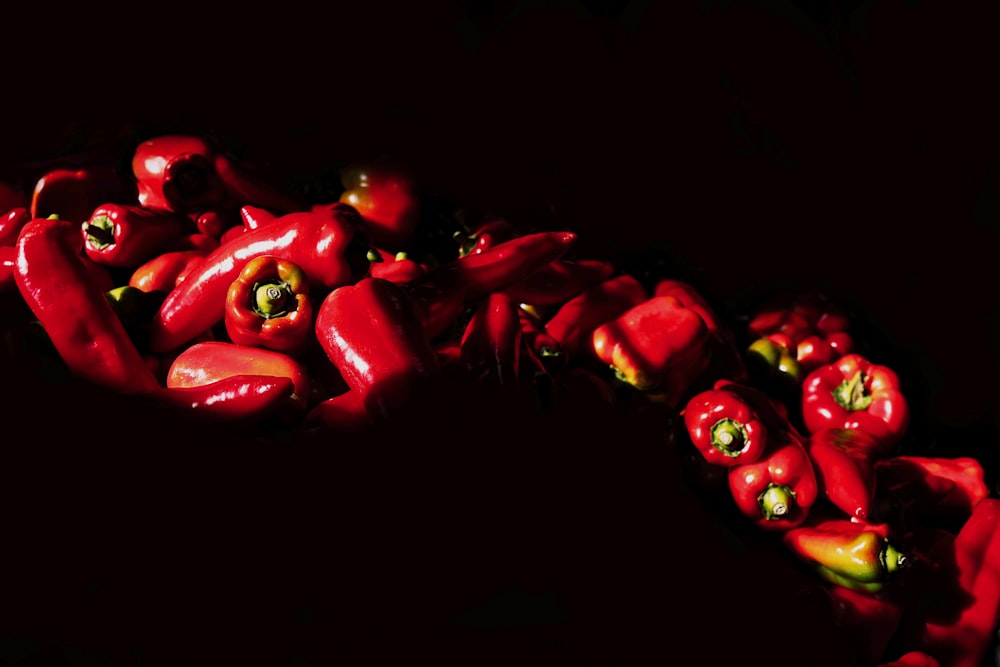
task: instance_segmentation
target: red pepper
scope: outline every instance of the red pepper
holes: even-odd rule
[[[916,648],[936,658],[943,667],[980,667],[1000,622],[1000,498],[989,497],[978,503],[955,537],[952,551],[957,574],[957,585],[964,595],[965,602],[953,610],[934,609],[935,614],[926,620]]]
[[[796,556],[811,566],[821,578],[831,583],[855,590],[871,593],[879,592],[894,574],[907,563],[907,556],[897,550],[890,540],[889,526],[885,524],[872,524],[846,519],[823,517],[814,514],[801,524],[791,527],[781,534],[782,543]]]
[[[177,250],[162,253],[145,262],[134,270],[130,276],[128,285],[149,292],[157,291],[170,292],[183,278],[185,273],[206,257],[208,253],[200,250]]]
[[[878,438],[882,445],[875,457],[880,458],[888,454],[903,438],[909,423],[910,411],[906,398],[901,390],[899,377],[891,368],[873,363],[860,354],[852,353],[840,357],[837,361],[815,369],[804,380],[802,386],[802,418],[807,431],[815,432],[828,428],[839,428],[861,430]]]
[[[256,206],[245,205],[240,208],[240,214],[243,224],[245,230],[253,230],[271,223],[280,218],[270,211]],[[330,207],[327,205],[314,207],[310,210],[321,212]]]
[[[503,388],[512,388],[518,386],[522,332],[518,306],[508,294],[501,292],[493,292],[485,297],[475,309],[465,329],[460,342],[460,359],[467,377],[473,381]]]
[[[15,271],[17,250],[15,246],[6,246],[0,245],[0,293],[17,293],[17,288],[14,275]]]
[[[310,387],[310,379],[306,367],[294,358],[281,352],[223,341],[201,341],[187,347],[174,357],[167,374],[166,383],[167,388],[200,387],[230,377],[244,375],[268,376],[290,379],[295,388],[284,405],[293,413],[303,413],[308,406]]]
[[[783,334],[789,340],[795,357],[802,369],[804,375],[818,367],[831,363],[841,356],[853,352],[853,340],[849,332],[850,319],[845,310],[829,296],[820,292],[809,291],[780,294],[761,305],[754,312],[747,326],[751,338],[763,338],[775,334]]]
[[[766,384],[777,381],[779,390],[799,389],[805,374],[796,356],[796,352],[790,339],[784,334],[776,333],[753,340],[747,348],[747,370],[757,383]]]
[[[792,430],[769,429],[767,445],[763,454],[754,462],[729,467],[729,487],[737,508],[760,528],[776,531],[787,530],[803,523],[809,515],[818,494],[818,485],[813,465],[800,439]]]
[[[4,215],[0,216],[0,246],[8,246],[12,247],[16,244],[17,238],[22,228],[32,217],[29,211],[26,207],[17,207],[7,211]]]
[[[572,259],[558,258],[507,287],[504,291],[518,304],[528,304],[539,307],[560,304],[578,295],[591,286],[609,279],[615,271],[615,265],[611,262],[592,259]]]
[[[235,229],[239,231],[244,231],[244,225],[239,213],[230,207],[226,209],[213,209],[190,215],[193,219],[196,229],[200,232],[213,238],[221,239],[227,231]]]
[[[248,424],[260,421],[286,404],[293,394],[295,386],[291,378],[282,376],[237,374],[196,386],[176,387],[166,387],[154,393],[154,398],[161,403],[176,409],[182,418],[204,422],[234,424]]]
[[[270,255],[261,255],[247,262],[238,276],[231,284],[227,294],[224,321],[229,338],[236,344],[261,347],[296,355],[302,351],[313,332],[314,309],[310,294],[309,278],[296,263]]]
[[[220,240],[199,232],[195,232],[181,237],[172,242],[165,248],[163,252],[170,252],[180,250],[196,250],[201,252],[207,254],[217,249],[221,245]]]
[[[363,392],[350,389],[345,392],[318,402],[309,411],[302,423],[302,433],[308,437],[323,437],[329,432],[351,433],[360,432],[372,426],[373,422],[365,406],[365,396]]]
[[[874,436],[859,430],[830,428],[815,432],[806,439],[806,448],[815,468],[822,494],[850,518],[862,521],[868,520],[873,503],[875,491],[875,462],[872,455],[881,445]]]
[[[900,625],[903,614],[903,607],[897,602],[874,594],[834,584],[827,587],[833,608],[833,617],[835,625],[843,629],[847,634],[858,655],[860,664],[875,665],[881,660]]]
[[[422,381],[441,375],[439,362],[415,305],[403,287],[384,279],[366,277],[351,285],[346,285],[330,290],[318,308],[315,326],[317,339],[330,360],[339,371],[351,391],[355,391],[374,422],[387,421],[405,407]]]
[[[661,279],[656,284],[653,291],[653,296],[674,296],[686,307],[696,312],[705,323],[709,333],[709,365],[706,371],[706,386],[721,378],[743,383],[748,381],[748,373],[743,358],[737,345],[735,335],[700,291],[688,283],[674,279]]]
[[[84,242],[84,251],[93,261],[107,266],[135,268],[162,252],[181,237],[196,231],[192,221],[186,217],[163,209],[153,209],[141,206],[110,203],[104,203],[96,208],[81,226]]]
[[[246,233],[215,250],[194,268],[167,296],[162,306],[150,323],[150,346],[153,353],[163,353],[177,348],[224,319],[226,299],[229,288],[248,261],[263,254],[294,262],[305,272],[314,288],[328,290],[352,282],[368,272],[367,240],[358,235],[360,219],[350,206],[339,204],[322,212],[302,212],[288,214],[266,226]]]
[[[108,302],[103,287],[95,283],[83,259],[79,224],[66,220],[35,218],[25,225],[18,239],[14,278],[21,295],[41,324],[55,348],[71,373],[90,382],[125,393],[147,392],[159,388],[159,384]]]
[[[125,202],[134,200],[134,194],[127,189],[117,169],[110,167],[96,165],[77,169],[58,168],[48,171],[36,181],[29,207],[31,218],[44,218],[56,215],[61,219],[80,224],[87,220],[95,208],[105,202]]]
[[[427,266],[409,258],[405,252],[393,254],[377,248],[372,248],[377,257],[372,261],[369,273],[371,277],[383,278],[399,284],[412,280],[423,274],[427,270]]]
[[[942,667],[936,658],[921,651],[908,651],[898,658],[889,662],[878,663],[877,667]]]
[[[621,274],[591,287],[562,305],[545,324],[545,333],[558,343],[568,360],[589,357],[592,353],[592,334],[597,327],[612,320],[648,299],[650,295],[640,282],[630,274]]]
[[[460,256],[480,253],[502,242],[512,239],[515,235],[515,228],[508,220],[501,218],[491,218],[481,223],[469,234],[456,233],[455,237],[459,244],[458,252]]]
[[[707,462],[720,466],[729,467],[758,460],[765,450],[767,439],[767,428],[755,411],[739,394],[724,385],[695,394],[685,405],[682,414],[685,426],[692,442]]]
[[[877,461],[874,465],[875,485],[880,495],[890,498],[901,510],[918,519],[957,519],[964,522],[971,514],[976,505],[990,495],[982,464],[974,457],[932,457],[913,455],[899,455]]]
[[[521,278],[545,265],[565,253],[576,240],[576,235],[570,232],[541,232],[513,238],[483,252],[460,257],[431,269],[401,285],[416,304],[428,336],[432,340],[444,334],[466,308],[493,292],[503,290]]]
[[[415,235],[421,212],[421,203],[415,178],[407,167],[385,156],[359,160],[340,168],[341,183],[345,188],[338,201],[354,206],[358,210],[365,222],[365,232],[375,246],[394,252],[407,250]]]
[[[663,296],[650,298],[624,312],[616,318],[597,327],[592,334],[593,351],[598,360],[610,366],[618,379],[639,390],[662,394],[666,404],[675,408],[691,388],[694,382],[707,365],[707,349],[708,333],[705,323],[697,313],[685,307],[674,297]]]

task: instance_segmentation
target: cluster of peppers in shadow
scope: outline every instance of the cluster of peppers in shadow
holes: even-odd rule
[[[138,144],[126,175],[103,168],[56,169],[39,178],[30,197],[11,194],[0,222],[0,297],[20,304],[23,317],[4,320],[4,351],[18,355],[31,345],[61,371],[117,392],[144,397],[152,409],[276,438],[313,443],[362,435],[405,418],[415,398],[447,382],[469,383],[535,412],[607,409],[662,419],[665,443],[676,448],[705,497],[741,528],[811,575],[862,665],[978,666],[987,656],[1000,616],[1000,501],[988,486],[982,465],[974,457],[935,457],[906,452],[911,409],[897,372],[861,351],[847,310],[823,293],[782,295],[758,305],[738,326],[693,284],[668,273],[636,274],[614,260],[578,256],[575,232],[522,227],[498,213],[449,218],[448,252],[424,252],[419,243],[430,227],[441,238],[439,217],[426,209],[417,178],[403,166],[383,157],[342,166],[338,196],[315,200],[244,165],[214,139],[166,134]]]

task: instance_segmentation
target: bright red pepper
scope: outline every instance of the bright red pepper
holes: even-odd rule
[[[767,439],[767,428],[755,411],[740,395],[724,385],[703,391],[690,398],[681,412],[690,440],[707,462],[726,467],[753,462],[760,458],[765,450]]]
[[[890,530],[887,524],[873,524],[845,519],[819,516],[815,513],[800,525],[791,527],[781,534],[782,541],[792,554],[808,563],[820,577],[829,582],[855,590],[872,593],[880,591],[894,574],[907,563],[907,556],[897,550],[890,540]]]
[[[415,177],[408,168],[396,160],[383,156],[356,161],[341,168],[340,175],[344,189],[338,201],[352,205],[358,210],[365,222],[366,234],[376,246],[394,252],[407,250],[416,233],[421,213],[421,200]]]
[[[729,488],[737,508],[760,528],[776,531],[787,530],[803,523],[809,515],[818,495],[818,483],[813,465],[800,438],[791,430],[769,429],[767,445],[761,457],[752,463],[741,464],[729,468]]]
[[[314,310],[308,276],[296,263],[270,255],[261,255],[247,262],[238,276],[231,284],[227,294],[224,321],[230,340],[237,344],[261,347],[294,355],[301,353],[313,333]]]
[[[485,297],[475,309],[465,329],[460,342],[460,359],[466,375],[472,381],[502,388],[515,388],[519,383],[520,356],[522,332],[518,306],[508,294],[501,292],[493,292]]]
[[[81,225],[85,252],[93,261],[107,266],[135,268],[158,255],[180,238],[196,231],[195,226],[189,218],[167,210],[113,203],[104,203],[94,209],[92,213]]]
[[[558,343],[561,351],[569,360],[589,358],[592,353],[592,334],[597,327],[614,319],[648,299],[650,295],[642,284],[631,274],[621,274],[593,286],[564,303],[546,322],[544,328],[546,334]]]
[[[162,253],[152,258],[136,268],[129,277],[128,285],[149,292],[158,291],[169,292],[177,285],[184,275],[188,271],[207,256],[208,252],[197,250],[177,250]]]
[[[890,499],[906,514],[921,520],[957,519],[963,522],[970,516],[975,506],[990,495],[982,464],[974,457],[931,457],[915,455],[899,455],[876,461],[874,465],[875,484],[879,494]]]
[[[259,422],[278,410],[290,400],[295,389],[294,381],[289,377],[266,375],[238,374],[224,377],[202,385],[179,387],[166,387],[152,394],[156,401],[177,410],[179,416],[184,419],[199,422],[234,424],[251,424]]]
[[[58,168],[48,171],[36,181],[29,207],[31,218],[43,218],[56,215],[61,219],[80,224],[87,220],[96,207],[107,202],[125,202],[134,201],[135,195],[126,185],[118,170],[110,166],[95,165],[77,169]]]
[[[0,246],[8,246],[13,247],[16,243],[18,235],[23,227],[32,217],[29,211],[26,207],[17,207],[9,210],[0,217]]]
[[[440,376],[441,368],[415,304],[403,287],[385,279],[366,277],[353,284],[341,286],[330,291],[318,308],[315,326],[316,337],[332,363],[339,371],[351,391],[355,391],[373,421],[382,422],[389,420],[408,404],[413,394],[424,380]]]
[[[307,409],[310,393],[310,377],[304,365],[293,357],[278,351],[224,341],[201,341],[187,347],[174,357],[167,374],[166,383],[167,388],[200,387],[230,377],[244,375],[270,376],[290,379],[295,387],[284,406],[293,414],[301,414]]]
[[[899,377],[892,368],[873,363],[860,354],[853,353],[842,356],[834,362],[815,369],[802,381],[802,421],[808,431],[815,432],[828,428],[837,428],[861,430],[875,436],[883,444],[875,458],[884,457],[903,439],[909,424],[910,414],[908,402],[901,389]]]
[[[593,353],[598,360],[610,366],[618,379],[639,390],[653,392],[663,396],[665,404],[677,407],[707,365],[708,358],[706,353],[708,333],[705,323],[696,312],[685,307],[674,297],[662,296],[650,298],[624,312],[616,318],[597,327],[592,334]]]
[[[383,278],[401,284],[417,278],[427,270],[427,266],[408,257],[404,251],[395,254],[376,248],[372,248],[376,255],[371,264],[369,273],[370,277]]]
[[[805,441],[807,451],[814,465],[822,494],[850,518],[863,521],[868,519],[873,505],[876,485],[873,452],[879,450],[880,444],[874,436],[859,430],[830,428],[812,433]]]
[[[90,382],[125,393],[150,392],[160,386],[109,303],[101,286],[95,283],[83,259],[79,224],[66,220],[35,218],[25,225],[18,239],[14,277],[21,295],[41,324],[55,348],[71,373]]]
[[[368,241],[359,235],[360,219],[354,209],[342,203],[320,212],[302,212],[288,214],[268,225],[246,233],[215,250],[194,268],[167,296],[161,308],[150,323],[150,345],[153,352],[162,353],[175,349],[224,319],[226,299],[229,288],[248,261],[263,254],[294,262],[305,272],[314,288],[327,290],[350,283],[368,272]]]
[[[401,284],[404,289],[415,302],[428,336],[432,341],[446,332],[458,319],[464,310],[492,292],[501,291],[529,273],[539,269],[566,252],[578,237],[570,232],[539,232],[513,238],[480,253],[463,256],[428,270],[412,280]]]

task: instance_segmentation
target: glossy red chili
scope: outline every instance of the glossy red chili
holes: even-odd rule
[[[152,209],[145,206],[105,203],[97,207],[81,225],[85,252],[93,261],[107,266],[135,268],[158,255],[182,237],[197,231],[192,221],[185,216],[162,209]]]

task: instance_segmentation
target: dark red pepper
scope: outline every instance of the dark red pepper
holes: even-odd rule
[[[688,400],[682,411],[684,424],[691,441],[702,457],[711,464],[727,467],[753,462],[760,458],[765,450],[767,439],[767,428],[753,408],[739,393],[732,391],[732,385],[724,385],[700,392]]]
[[[970,516],[975,506],[990,495],[990,490],[986,482],[984,470],[980,461],[972,457],[933,457],[914,455],[898,455],[876,461],[874,465],[875,487],[880,497],[887,499],[903,513],[918,520],[959,520],[963,522]]]
[[[880,444],[874,436],[859,430],[830,428],[815,432],[805,439],[807,451],[814,465],[822,494],[835,506],[841,510],[850,518],[862,521],[868,520],[873,505],[876,485],[874,452],[878,451]]]
[[[385,156],[357,160],[340,169],[341,182],[344,189],[338,200],[356,207],[365,222],[365,232],[375,246],[394,252],[407,250],[416,233],[421,213],[421,200],[415,177],[411,171],[399,161]]]
[[[159,388],[159,384],[105,296],[105,290],[95,282],[83,259],[79,222],[58,219],[36,218],[25,225],[18,239],[14,278],[21,295],[41,324],[55,348],[71,373],[90,382],[125,393],[149,392]]]
[[[803,376],[820,366],[831,363],[841,356],[854,351],[853,339],[849,333],[850,319],[845,309],[830,296],[821,292],[807,291],[778,294],[756,308],[747,326],[750,337],[754,339],[766,338],[778,333],[785,337],[793,355],[802,369]]]
[[[522,332],[518,306],[508,294],[501,292],[493,292],[485,297],[475,309],[465,329],[460,342],[460,358],[466,377],[475,382],[503,388],[513,388],[519,385],[521,341]]]
[[[135,268],[158,255],[180,238],[196,231],[194,224],[185,216],[162,209],[152,209],[145,206],[105,203],[97,207],[81,226],[84,242],[84,251],[93,261],[107,266]]]
[[[827,587],[833,610],[834,624],[845,631],[858,656],[860,665],[875,665],[882,659],[900,624],[904,611],[902,605],[886,597],[836,584]]]
[[[393,253],[373,247],[373,252],[376,256],[372,260],[369,273],[371,277],[383,278],[399,284],[407,282],[420,276],[427,270],[427,266],[409,258],[405,252]]]
[[[308,276],[296,263],[270,255],[261,255],[247,262],[238,276],[231,284],[227,294],[224,321],[229,338],[236,344],[260,347],[296,355],[302,352],[313,333],[314,310]]]
[[[908,651],[896,659],[889,662],[884,662],[878,663],[877,667],[941,667],[941,663],[936,658],[921,651]]]
[[[248,261],[263,254],[294,262],[305,272],[314,288],[328,290],[352,282],[368,272],[368,241],[359,235],[360,219],[354,209],[342,203],[320,212],[302,212],[288,214],[268,225],[246,233],[215,250],[194,268],[167,296],[162,306],[150,323],[150,345],[153,352],[162,353],[175,349],[224,319],[226,298],[230,286]]]
[[[577,296],[586,289],[611,277],[616,269],[612,262],[593,259],[574,259],[558,258],[507,287],[504,291],[518,304],[527,304],[539,307],[557,305]]]
[[[56,215],[61,219],[80,224],[87,220],[96,207],[107,202],[129,202],[135,199],[135,194],[126,188],[118,170],[112,167],[96,165],[76,169],[66,168],[58,168],[48,171],[36,181],[29,207],[31,218],[43,218]]]
[[[13,247],[16,243],[18,235],[23,227],[32,217],[29,211],[26,207],[18,207],[9,210],[0,217],[0,246],[9,246]]]

